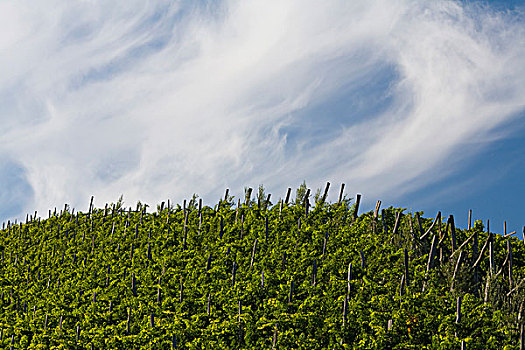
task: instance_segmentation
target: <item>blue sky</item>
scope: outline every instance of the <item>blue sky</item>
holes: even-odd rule
[[[245,186],[264,184],[275,200],[284,195],[287,187],[297,188],[304,180],[314,190],[332,182],[331,200],[336,200],[338,186],[344,181],[350,197],[362,192],[366,211],[380,198],[384,205],[425,211],[427,216],[454,214],[459,225],[465,227],[469,208],[483,222],[490,218],[492,231],[500,232],[506,219],[509,231],[521,232],[525,222],[523,199],[525,195],[525,143],[522,136],[525,129],[525,7],[521,1],[322,1],[148,1],[128,0],[76,2],[57,0],[41,2],[0,0],[0,220],[20,218],[36,210],[42,214],[65,203],[84,211],[92,194],[97,205],[116,201],[122,193],[127,205],[134,205],[138,199],[151,205],[169,199],[177,203],[197,192],[207,203],[215,203],[228,187],[233,195],[241,196]]]

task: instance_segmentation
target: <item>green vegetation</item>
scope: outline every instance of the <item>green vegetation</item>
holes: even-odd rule
[[[0,234],[1,265],[0,274],[0,347],[18,349],[134,349],[142,348],[163,349],[260,349],[460,349],[462,341],[467,349],[519,349],[523,317],[525,269],[525,246],[516,238],[487,233],[480,220],[469,230],[455,229],[453,217],[429,219],[393,207],[357,215],[357,206],[343,196],[338,203],[325,203],[326,192],[314,195],[303,185],[295,199],[273,205],[261,186],[254,200],[248,188],[242,201],[227,195],[214,207],[202,206],[197,196],[182,206],[158,205],[153,213],[139,202],[135,210],[124,208],[122,200],[103,209],[92,208],[86,213],[75,212],[68,207],[44,220],[28,217],[25,224],[6,224]]]

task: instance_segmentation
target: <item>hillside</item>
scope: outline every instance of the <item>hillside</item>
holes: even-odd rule
[[[0,272],[1,348],[26,349],[133,349],[144,348],[167,349],[260,349],[461,349],[520,349],[523,330],[525,247],[518,239],[491,233],[479,220],[469,229],[455,228],[453,216],[429,218],[398,208],[379,209],[359,215],[357,202],[341,196],[337,203],[325,203],[326,193],[310,196],[310,191],[302,186],[295,201],[283,200],[273,204],[263,190],[253,200],[250,189],[242,202],[227,195],[215,206],[204,206],[197,197],[175,206],[163,203],[152,209],[138,202],[135,208],[125,208],[121,201],[81,213],[66,206],[60,212],[49,212],[48,219],[29,215],[25,223],[6,223],[0,233],[1,267]]]

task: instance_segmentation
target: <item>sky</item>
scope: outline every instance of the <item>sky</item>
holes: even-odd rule
[[[475,219],[490,220],[492,232],[502,232],[505,219],[508,232],[517,231],[520,238],[525,221],[525,138],[525,4],[521,1],[442,1],[388,0],[366,1],[326,0],[171,1],[165,0],[0,1],[0,221],[24,218],[35,211],[45,218],[48,210],[66,204],[85,212],[92,194],[98,206],[117,201],[122,194],[126,206],[134,206],[138,200],[153,207],[168,199],[178,204],[195,193],[211,206],[229,189],[235,197],[242,197],[245,187],[264,185],[274,202],[305,181],[314,192],[328,181],[332,184],[329,200],[337,200],[339,185],[345,182],[348,196],[363,195],[362,210],[371,210],[379,198],[385,207],[400,207],[434,216],[439,209],[444,217],[453,214],[459,227],[466,227],[469,208]]]

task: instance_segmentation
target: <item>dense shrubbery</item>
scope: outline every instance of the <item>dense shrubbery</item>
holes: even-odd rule
[[[152,348],[225,349],[229,348],[374,349],[459,349],[463,340],[468,349],[519,349],[522,321],[524,256],[524,245],[516,239],[486,233],[479,220],[470,231],[455,229],[453,220],[427,219],[393,208],[356,216],[348,199],[328,205],[318,194],[312,208],[303,187],[294,204],[278,203],[272,206],[261,192],[258,201],[235,202],[229,196],[213,208],[200,206],[195,198],[182,207],[158,206],[156,212],[148,212],[140,202],[135,210],[121,208],[121,202],[84,213],[71,213],[68,208],[44,220],[31,218],[24,224],[10,224],[0,231],[1,268],[0,272],[1,346],[15,349],[84,348]],[[456,314],[459,296],[461,315]],[[491,273],[490,255],[494,259]]]

